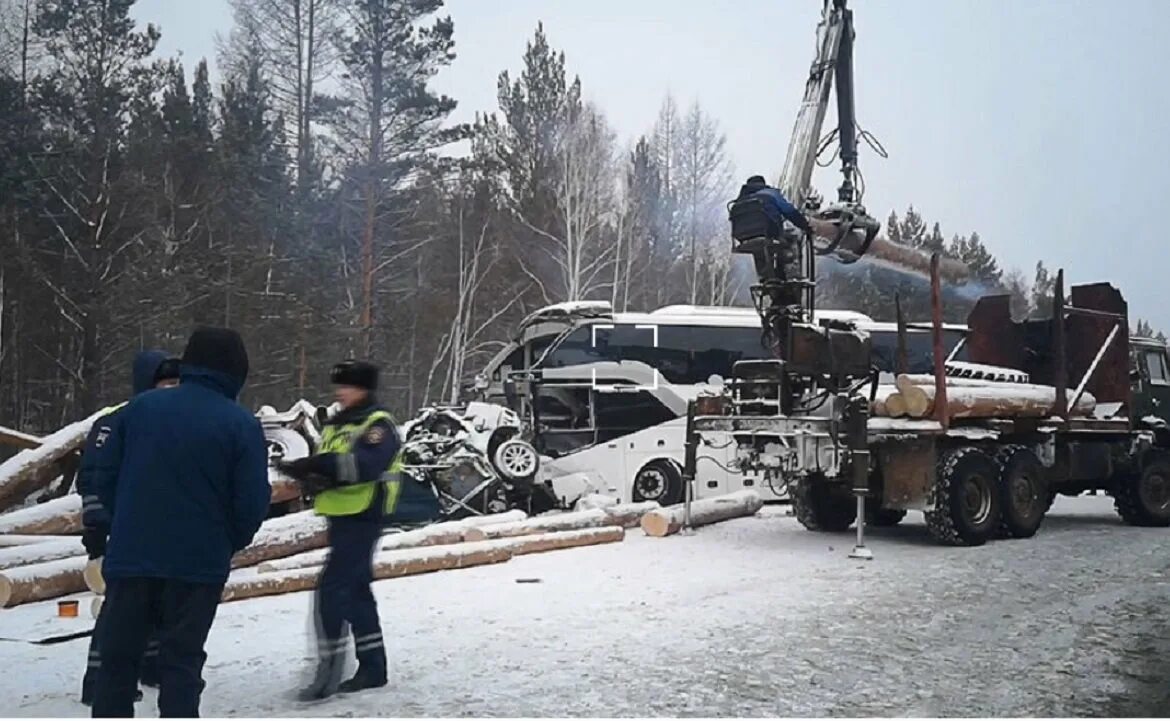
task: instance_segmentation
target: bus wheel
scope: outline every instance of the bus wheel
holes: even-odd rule
[[[1022,446],[1013,445],[1003,449],[996,458],[1000,469],[999,482],[1002,509],[1000,535],[1010,538],[1029,538],[1037,532],[1050,505],[1050,493],[1045,482],[1043,468],[1033,452]]]
[[[1145,463],[1139,473],[1125,476],[1119,481],[1114,497],[1116,510],[1128,525],[1160,527],[1170,526],[1170,458],[1164,455],[1158,454]]]
[[[651,501],[657,501],[661,506],[673,505],[683,501],[683,486],[681,474],[675,465],[665,460],[656,460],[645,465],[638,471],[633,480],[632,497],[634,502]]]
[[[998,531],[1000,523],[1000,495],[997,488],[999,469],[993,459],[986,453],[974,447],[962,447],[940,454],[936,470],[936,477],[929,496],[930,509],[924,513],[929,534],[938,541],[952,545],[978,546],[983,544]]]

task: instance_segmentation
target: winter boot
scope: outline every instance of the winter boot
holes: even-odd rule
[[[298,700],[304,702],[318,701],[323,700],[335,694],[338,690],[343,672],[344,662],[345,657],[343,653],[336,653],[329,655],[321,655],[312,683],[297,693]],[[344,652],[344,645],[340,648]]]
[[[338,690],[342,693],[350,693],[369,689],[382,687],[387,685],[387,678],[384,670],[380,672],[372,671],[365,664],[361,664],[354,676],[345,682],[341,683]]]

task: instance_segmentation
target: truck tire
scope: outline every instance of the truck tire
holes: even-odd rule
[[[867,505],[866,510],[866,523],[875,527],[892,527],[897,525],[907,516],[907,511],[900,509],[882,509]]]
[[[840,532],[848,530],[857,517],[854,503],[848,498],[842,499],[831,494],[823,478],[810,476],[805,476],[790,485],[792,506],[795,517],[807,530],[822,532]]]
[[[999,470],[994,460],[986,453],[974,447],[963,447],[943,452],[938,459],[935,481],[929,496],[930,509],[925,512],[927,528],[931,536],[942,543],[959,546],[981,546],[998,531],[1000,522],[1000,495],[997,489]]]
[[[683,502],[683,482],[681,473],[676,465],[666,460],[654,460],[642,467],[634,476],[632,487],[632,498],[634,502],[656,501],[663,506],[674,505]]]
[[[1170,526],[1170,457],[1160,453],[1149,458],[1138,473],[1125,476],[1120,480],[1114,494],[1115,508],[1125,523],[1136,526],[1157,527]]]
[[[1042,465],[1034,453],[1024,446],[1012,445],[1001,450],[996,458],[999,471],[998,484],[1000,495],[1001,518],[999,535],[1009,538],[1029,538],[1037,532],[1053,499],[1047,486]]]

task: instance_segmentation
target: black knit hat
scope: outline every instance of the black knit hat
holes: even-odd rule
[[[152,382],[156,384],[162,381],[177,379],[180,377],[180,366],[181,362],[179,358],[171,355],[161,362],[155,372]]]
[[[350,386],[372,391],[377,389],[379,369],[376,365],[367,362],[354,360],[348,360],[335,365],[332,370],[330,377],[332,384]]]
[[[224,373],[243,385],[247,377],[249,367],[248,356],[242,339],[236,331],[227,328],[209,327],[199,327],[190,336],[182,358],[182,363]]]

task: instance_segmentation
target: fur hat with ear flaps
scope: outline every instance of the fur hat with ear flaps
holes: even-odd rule
[[[378,377],[379,370],[377,366],[366,362],[354,360],[347,360],[336,365],[332,368],[330,379],[334,385],[350,386],[364,389],[368,391],[373,391],[377,389]]]

